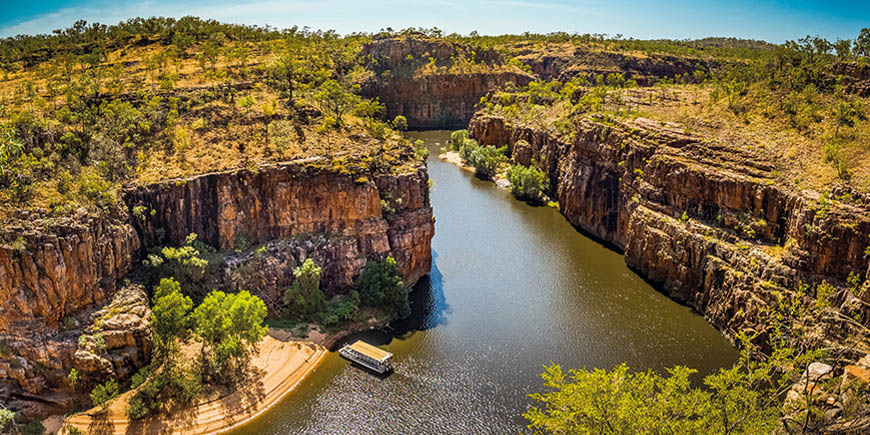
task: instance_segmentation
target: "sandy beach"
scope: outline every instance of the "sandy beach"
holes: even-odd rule
[[[106,413],[100,413],[97,408],[69,416],[65,422],[65,426],[74,426],[89,434],[198,434],[223,432],[248,422],[276,403],[302,381],[306,375],[315,369],[328,351],[323,347],[310,342],[282,340],[280,335],[269,333],[260,344],[259,354],[253,358],[252,365],[264,373],[260,382],[224,396],[205,398],[203,402],[182,409],[174,410],[171,414],[163,414],[147,418],[141,421],[131,421],[126,417],[125,408],[131,392],[126,392],[113,401]]]

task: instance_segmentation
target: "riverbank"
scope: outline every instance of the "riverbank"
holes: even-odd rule
[[[252,366],[262,373],[259,382],[222,397],[206,397],[199,403],[164,414],[153,416],[140,421],[129,421],[124,410],[133,391],[126,392],[112,402],[106,413],[101,413],[95,408],[67,417],[65,426],[73,426],[87,433],[114,434],[142,433],[155,434],[162,433],[185,434],[217,433],[226,431],[250,421],[278,402],[316,368],[328,352],[326,348],[312,342],[286,340],[271,331],[259,345],[259,352],[252,360]]]

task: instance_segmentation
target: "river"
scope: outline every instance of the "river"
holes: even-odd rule
[[[515,433],[527,430],[522,414],[531,402],[527,394],[543,390],[540,375],[544,364],[555,362],[566,368],[609,368],[624,361],[634,369],[661,369],[679,364],[699,369],[695,379],[736,361],[736,351],[704,318],[664,296],[626,267],[622,256],[581,234],[553,208],[531,206],[513,199],[508,192],[436,157],[449,135],[447,131],[407,132],[409,139],[423,139],[432,150],[428,164],[433,186],[430,194],[436,220],[432,270],[411,292],[413,317],[394,325],[392,330],[359,334],[349,339],[364,338],[394,353],[394,374],[381,378],[354,367],[334,353],[279,404],[233,434],[388,433]]]

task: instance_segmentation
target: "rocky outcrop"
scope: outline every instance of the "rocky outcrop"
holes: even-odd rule
[[[862,97],[870,96],[870,65],[864,64],[859,64],[855,62],[837,62],[831,66],[830,74],[833,80],[841,80],[847,93],[855,94]]]
[[[420,37],[399,37],[395,38],[377,38],[362,48],[361,56],[366,62],[366,67],[373,75],[361,85],[362,95],[372,98],[377,98],[386,105],[388,119],[392,119],[398,115],[406,116],[410,128],[440,128],[464,126],[471,118],[480,99],[490,91],[511,83],[523,87],[535,78],[516,68],[506,67],[501,56],[495,51],[472,47],[443,40]],[[430,62],[430,58],[434,61],[428,69],[422,67]],[[459,66],[459,57],[466,61]]]
[[[391,119],[398,115],[406,116],[410,128],[443,128],[463,126],[470,120],[480,99],[491,90],[504,86],[510,82],[523,87],[534,79],[530,75],[514,72],[480,72],[476,73],[455,73],[433,74],[410,78],[400,78],[386,81],[374,80],[366,82],[362,89],[364,95],[377,98],[387,106],[387,116]]]
[[[104,304],[114,291],[115,283],[129,272],[140,248],[139,239],[132,227],[123,222],[91,217],[84,213],[59,222],[49,231],[22,226],[6,228],[0,238],[7,244],[0,244],[0,333],[19,328],[19,324],[36,320],[56,328],[65,316],[93,304]]]
[[[582,47],[563,47],[557,48],[549,47],[545,50],[532,46],[516,48],[520,54],[516,57],[531,68],[531,72],[541,79],[567,81],[578,76],[583,76],[590,80],[601,74],[622,73],[629,79],[635,80],[641,86],[651,85],[664,78],[673,78],[679,75],[689,82],[695,81],[694,72],[699,71],[707,74],[721,66],[717,61],[660,54],[638,55],[614,52],[590,50]]]
[[[51,328],[37,321],[5,331],[0,336],[0,396],[7,407],[17,410],[25,418],[33,418],[68,410],[82,395],[74,392],[67,377],[73,367],[79,372],[79,393],[85,392],[93,385],[109,378],[124,379],[149,361],[151,349],[150,312],[146,291],[140,286],[131,285],[114,292],[110,303],[98,310],[93,304],[75,315],[68,315],[59,328]]]
[[[552,193],[566,218],[584,231],[624,251],[627,264],[676,299],[694,307],[729,336],[745,330],[760,330],[759,311],[772,300],[772,289],[796,289],[800,283],[817,283],[824,279],[841,289],[835,299],[849,315],[862,314],[865,320],[870,314],[852,302],[858,289],[845,289],[845,282],[853,273],[866,283],[868,266],[864,251],[870,241],[870,218],[865,208],[841,203],[810,192],[796,192],[777,185],[771,174],[777,165],[752,153],[682,133],[676,126],[640,119],[622,124],[584,120],[576,126],[573,138],[560,138],[553,132],[509,125],[501,118],[480,115],[474,118],[469,127],[470,136],[484,144],[507,145],[519,164],[537,164],[548,174]]]

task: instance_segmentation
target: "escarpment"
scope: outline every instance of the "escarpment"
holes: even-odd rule
[[[802,283],[818,283],[823,279],[838,287],[835,303],[848,315],[862,314],[865,320],[869,315],[856,300],[862,289],[846,287],[845,283],[854,273],[866,284],[868,270],[865,249],[870,241],[870,214],[863,208],[820,197],[817,193],[792,191],[777,184],[771,174],[777,165],[751,153],[686,134],[670,125],[642,119],[624,123],[600,122],[588,119],[576,125],[573,135],[560,137],[551,131],[510,125],[501,118],[480,114],[469,125],[469,135],[484,144],[507,145],[514,160],[521,164],[536,164],[549,176],[552,195],[570,223],[624,251],[626,263],[674,298],[696,308],[727,335],[732,337],[739,331],[762,330],[760,310],[775,302],[775,289],[796,289]]]
[[[475,50],[471,47],[438,39],[411,37],[375,39],[363,48],[360,56],[367,60],[366,68],[372,75],[360,85],[362,94],[368,97],[377,98],[386,106],[387,116],[391,119],[398,115],[406,116],[409,128],[457,127],[466,125],[473,115],[481,98],[491,90],[510,84],[524,86],[533,81],[534,77],[515,67],[507,66],[499,53],[494,50]]]
[[[229,290],[245,289],[264,298],[273,314],[281,309],[281,292],[293,282],[293,268],[310,256],[324,265],[323,282],[329,294],[348,291],[367,260],[395,256],[405,285],[410,286],[430,269],[434,221],[428,195],[428,173],[424,166],[400,174],[378,173],[352,175],[318,165],[317,158],[242,170],[214,173],[133,188],[123,195],[128,212],[119,218],[83,218],[61,222],[47,229],[8,228],[7,244],[0,247],[0,398],[29,418],[70,409],[94,383],[112,377],[122,381],[148,362],[151,349],[150,312],[146,288],[124,282],[147,251],[156,246],[181,244],[190,232],[225,253],[221,285]],[[79,389],[74,390],[67,377],[73,367],[80,373]]]
[[[428,172],[422,167],[400,175],[382,174],[356,177],[298,162],[263,166],[253,170],[221,172],[141,187],[128,191],[125,200],[131,209],[139,207],[142,211],[133,222],[145,244],[151,246],[158,244],[179,245],[190,233],[196,233],[201,240],[223,251],[244,250],[249,246],[264,244],[268,259],[255,253],[241,253],[226,257],[225,275],[233,287],[248,285],[247,289],[274,297],[292,281],[292,269],[311,255],[325,266],[323,280],[327,293],[341,292],[349,288],[367,258],[382,258],[390,254],[397,259],[405,285],[410,286],[429,270],[431,263],[430,241],[435,232],[428,194]]]

